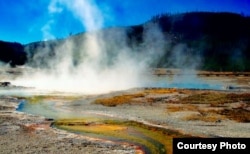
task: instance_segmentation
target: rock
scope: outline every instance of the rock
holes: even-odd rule
[[[54,121],[54,119],[52,118],[45,118],[45,121]]]
[[[250,88],[250,86],[235,86],[230,85],[226,86],[226,89],[231,90],[249,90]]]
[[[0,87],[7,87],[11,86],[11,83],[9,82],[0,82]]]

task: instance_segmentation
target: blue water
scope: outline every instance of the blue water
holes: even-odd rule
[[[21,101],[17,109],[15,110],[19,111],[24,112],[35,115],[39,115],[43,116],[47,118],[56,118],[61,117],[62,113],[63,115],[64,113],[59,111],[54,105],[55,105],[55,102],[47,101],[43,101],[35,103],[31,103],[27,101],[23,100],[24,101]]]
[[[218,90],[225,90],[224,85],[221,81],[207,80],[202,79],[194,76],[190,78],[180,77],[170,77],[165,76],[161,77],[153,77],[148,80],[146,84],[148,88],[149,87],[153,87],[168,88],[192,89],[201,89]]]
[[[19,103],[18,107],[16,109],[17,111],[21,111],[25,106],[27,102],[28,101],[23,100],[22,99]]]
[[[209,89],[218,90],[222,90],[223,86],[222,86],[218,84],[214,84],[200,83],[169,83],[171,84],[166,83],[166,84],[161,85],[164,87],[171,88],[178,88],[185,89],[183,88],[192,89]]]

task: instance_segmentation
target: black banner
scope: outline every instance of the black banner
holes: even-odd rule
[[[189,153],[196,154],[200,154],[203,152],[214,154],[237,154],[235,153],[242,154],[250,154],[250,138],[174,138],[173,141],[173,154],[191,154]]]

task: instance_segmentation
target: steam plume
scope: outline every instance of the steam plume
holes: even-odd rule
[[[65,10],[72,13],[74,17],[81,21],[83,27],[87,32],[83,34],[72,36],[64,40],[58,40],[50,43],[44,42],[41,49],[37,48],[37,52],[30,54],[29,64],[33,69],[20,78],[16,79],[14,84],[37,88],[44,90],[70,92],[75,92],[87,94],[105,93],[111,91],[122,90],[137,87],[155,86],[147,79],[146,72],[150,71],[148,68],[153,64],[157,64],[158,60],[167,52],[172,51],[168,58],[175,67],[184,68],[184,71],[196,68],[200,62],[200,55],[194,56],[193,54],[187,55],[187,53],[192,52],[185,44],[177,44],[171,48],[171,38],[165,38],[169,36],[163,34],[161,30],[156,23],[149,22],[143,25],[142,39],[134,45],[133,42],[129,44],[127,38],[127,34],[130,28],[109,28],[104,30],[100,30],[103,26],[105,19],[102,15],[106,14],[105,9],[100,9],[94,0],[52,0],[48,7],[48,11],[51,15],[51,20],[43,27],[44,36],[48,36],[52,38],[53,34],[50,31],[50,26],[53,26],[54,14],[59,14]],[[173,86],[177,83],[184,83],[188,80],[191,83],[198,81],[196,75],[190,76],[175,77],[173,81]],[[167,84],[171,87],[171,83]]]
[[[23,77],[16,79],[15,84],[47,90],[71,92],[79,92],[88,94],[97,93],[103,93],[115,90],[121,90],[136,87],[144,86],[143,78],[142,76],[151,60],[157,58],[163,51],[163,43],[159,41],[162,36],[156,24],[149,27],[145,27],[144,37],[143,40],[145,40],[139,48],[134,48],[128,45],[126,41],[126,28],[111,28],[105,31],[98,30],[102,27],[103,20],[102,13],[93,0],[75,0],[71,1],[63,0],[53,0],[49,6],[48,9],[50,13],[60,13],[64,9],[68,10],[78,19],[82,22],[83,26],[88,32],[81,37],[75,36],[67,39],[55,47],[53,59],[50,55],[50,46],[45,47],[43,52],[38,52],[33,55],[30,60],[31,67],[35,63],[38,68],[26,74]],[[46,35],[50,34],[46,31]]]

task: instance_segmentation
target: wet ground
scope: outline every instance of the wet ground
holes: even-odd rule
[[[156,150],[162,150],[161,146],[165,147],[162,153],[168,150],[170,151],[172,137],[194,136],[203,137],[243,137],[250,136],[249,127],[250,129],[250,108],[249,104],[250,100],[250,93],[245,91],[205,90],[193,90],[169,88],[140,88],[100,95],[79,97],[52,96],[46,97],[37,96],[25,99],[27,100],[19,110],[23,112],[40,115],[55,119],[55,127],[75,132],[82,133],[88,136],[96,137],[109,140],[126,142],[140,146],[146,151],[154,150],[148,153],[155,153]],[[151,137],[144,134],[150,134],[151,131]]]
[[[203,77],[201,78],[193,77],[187,80],[182,77],[160,76],[161,77],[154,76],[154,80],[147,83],[158,88],[136,88],[99,95],[81,95],[39,91],[35,89],[32,89],[10,85],[1,87],[0,91],[1,95],[0,107],[1,111],[0,119],[1,129],[1,148],[2,152],[14,152],[20,147],[23,153],[28,153],[32,151],[36,151],[56,153],[60,151],[60,146],[66,147],[70,152],[79,153],[85,149],[87,153],[95,153],[107,151],[111,153],[134,153],[142,150],[151,153],[159,152],[164,153],[167,151],[171,153],[171,139],[174,137],[192,136],[207,137],[250,137],[250,109],[249,105],[250,97],[249,85],[250,81],[249,77]],[[27,137],[27,144],[17,140],[15,144],[10,144],[15,136],[20,136],[20,139]],[[40,144],[33,144],[36,139]],[[100,147],[101,143],[108,143],[103,146]],[[57,130],[56,127],[67,131]],[[77,141],[73,140],[77,136]],[[49,126],[52,124],[55,128]]]

